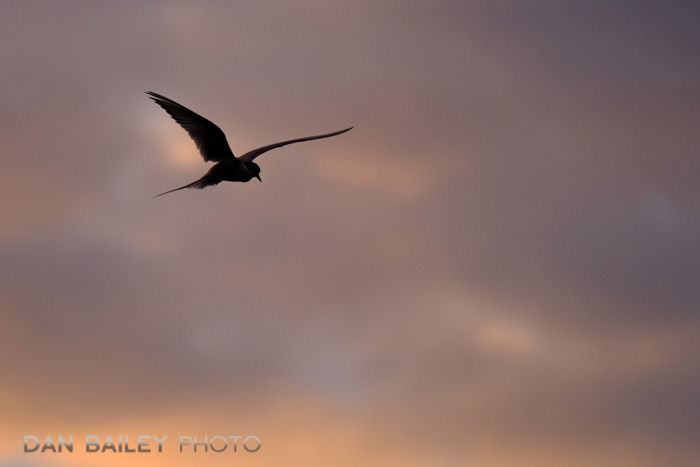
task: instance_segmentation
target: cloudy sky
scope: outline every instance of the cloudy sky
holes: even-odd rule
[[[213,465],[559,467],[698,466],[700,387],[700,131],[700,7],[693,1],[409,0],[262,1],[252,2],[71,2],[3,1],[0,19],[0,376],[0,467]],[[280,148],[259,158],[263,181],[151,196],[198,179],[208,168],[183,130],[143,92],[156,91],[211,119],[224,130],[235,154],[277,141],[356,127],[342,136]],[[163,454],[84,454],[84,435],[169,436]],[[259,452],[178,453],[177,440],[182,436],[257,436],[263,444]],[[75,436],[75,453],[23,453],[23,436]]]

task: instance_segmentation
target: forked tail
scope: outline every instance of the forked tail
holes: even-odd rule
[[[219,182],[214,182],[205,175],[205,176],[196,181],[181,187],[164,192],[153,197],[154,198],[170,193],[184,189],[189,188],[202,189],[211,185],[215,185]]]

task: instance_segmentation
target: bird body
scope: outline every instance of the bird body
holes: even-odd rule
[[[187,188],[201,189],[218,184],[223,181],[240,182],[247,182],[255,177],[259,179],[260,168],[256,164],[251,162],[246,165],[237,158],[231,160],[226,160],[219,162],[210,168],[208,172],[199,179],[187,185],[171,190],[165,192],[155,196],[156,197],[169,193]],[[249,165],[253,165],[252,169]]]
[[[252,162],[245,163],[237,158],[234,159],[222,161],[216,164],[205,174],[212,179],[217,179],[221,181],[242,182],[247,182],[255,177],[259,177],[260,170],[258,165]]]
[[[265,146],[248,152],[239,157],[235,157],[229,146],[224,133],[218,126],[201,116],[170,99],[153,92],[147,92],[151,99],[163,108],[182,128],[186,130],[195,143],[204,160],[217,162],[206,174],[199,179],[187,185],[156,195],[156,197],[169,193],[187,188],[201,189],[210,186],[216,185],[222,181],[241,182],[247,182],[254,178],[260,180],[260,168],[253,160],[260,155],[270,150],[290,144],[335,136],[349,131],[352,127],[327,134],[290,140]]]

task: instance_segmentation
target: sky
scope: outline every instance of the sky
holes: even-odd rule
[[[3,1],[0,21],[0,352],[0,467],[204,465],[558,467],[694,466],[700,464],[700,286],[700,53],[700,5],[690,1],[426,0],[59,2]],[[154,199],[155,194],[193,182],[208,170],[185,131],[146,96],[146,90],[163,94],[220,125],[236,155],[278,141],[355,127],[341,136],[279,148],[258,158],[263,183],[225,183],[203,190],[183,190]],[[169,436],[163,453],[84,453],[87,436],[109,437]],[[179,436],[254,436],[262,442],[257,452],[178,452]],[[25,437],[74,436],[74,453],[22,452]]]

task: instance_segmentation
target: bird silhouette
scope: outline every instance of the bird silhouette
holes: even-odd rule
[[[165,110],[189,135],[195,143],[200,154],[206,162],[210,161],[217,162],[206,174],[199,179],[189,184],[160,194],[155,197],[187,188],[202,189],[206,187],[216,185],[222,181],[243,182],[248,182],[254,177],[261,181],[260,174],[261,169],[253,160],[267,151],[290,144],[335,136],[350,131],[354,127],[326,134],[295,139],[272,144],[255,149],[246,153],[239,157],[235,157],[222,130],[212,122],[170,99],[154,92],[146,92],[150,98]]]

